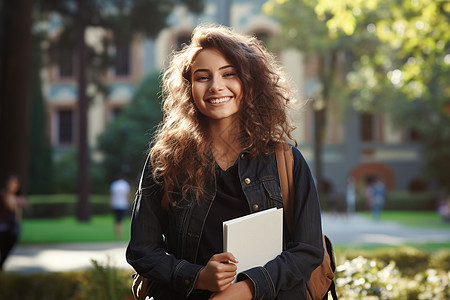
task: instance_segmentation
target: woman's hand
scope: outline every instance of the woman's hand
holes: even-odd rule
[[[207,290],[214,292],[220,292],[226,290],[230,286],[236,275],[237,267],[229,261],[237,263],[237,259],[229,252],[213,255],[205,267],[200,272],[196,281],[194,288],[198,289]]]
[[[210,300],[233,300],[235,299],[244,300],[248,299],[249,300],[253,299],[254,292],[254,288],[253,284],[250,279],[245,279],[247,280],[242,281],[232,284],[225,290],[221,292],[214,293],[210,298]]]

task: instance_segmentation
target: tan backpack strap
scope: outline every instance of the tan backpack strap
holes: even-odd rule
[[[280,183],[281,192],[283,200],[284,213],[287,224],[288,229],[290,234],[292,233],[293,223],[294,196],[295,190],[293,175],[294,161],[293,157],[292,148],[289,144],[285,143],[280,143],[277,148],[276,152],[276,156],[278,172]]]

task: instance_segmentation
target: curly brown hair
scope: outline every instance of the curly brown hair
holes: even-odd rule
[[[164,118],[156,133],[150,153],[150,161],[155,179],[163,179],[166,189],[178,188],[184,195],[193,191],[197,199],[204,193],[204,189],[214,169],[214,161],[211,150],[211,140],[208,134],[205,117],[196,109],[191,92],[191,67],[198,53],[203,49],[212,48],[220,51],[236,69],[243,88],[243,94],[238,118],[241,123],[240,140],[244,150],[248,151],[252,157],[269,155],[275,151],[275,144],[285,140],[285,135],[296,144],[291,135],[294,128],[287,119],[286,109],[291,100],[291,94],[285,80],[285,76],[275,58],[255,37],[239,34],[226,27],[215,25],[200,25],[193,31],[191,43],[173,55],[169,66],[163,76],[162,90]]]

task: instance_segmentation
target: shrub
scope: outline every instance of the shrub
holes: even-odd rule
[[[370,259],[360,256],[351,260],[347,260],[336,268],[336,284],[337,292],[342,300],[351,299],[366,299],[372,297],[376,299],[429,299],[440,300],[449,299],[450,295],[450,272],[447,270],[425,269],[425,271],[420,271],[413,277],[403,276],[397,267],[394,261],[385,264],[374,259]]]
[[[397,248],[390,251],[385,250],[363,251],[365,256],[359,255],[355,257],[356,251],[349,251],[340,254],[335,276],[336,289],[340,300],[377,299],[398,299],[439,300],[450,299],[450,272],[448,267],[450,255],[450,250],[445,249],[433,254],[407,248]],[[132,283],[131,272],[113,267],[109,261],[105,264],[101,264],[93,260],[93,269],[84,271],[61,273],[27,274],[0,273],[0,299],[21,300],[51,300],[55,299],[82,300],[100,300],[104,299],[113,300],[133,300],[130,289]],[[412,263],[410,267],[414,269],[407,274],[402,271],[409,269],[400,265],[408,262]],[[423,264],[424,256],[429,260],[429,265]],[[398,265],[396,260],[404,261]]]
[[[112,267],[109,262],[104,265],[92,260],[93,265],[93,269],[84,271],[70,272],[63,272],[32,274],[4,273],[0,273],[0,299],[17,300],[58,300],[62,299],[73,300],[133,300],[130,289],[132,281],[130,272]]]
[[[112,267],[109,260],[104,266],[98,262],[92,259],[92,262],[94,268],[85,272],[83,277],[81,279],[81,284],[76,299],[83,300],[110,300],[133,299],[130,292],[131,286],[131,277],[129,274]],[[126,280],[127,276],[129,280]]]
[[[436,210],[437,206],[437,194],[430,192],[419,192],[397,191],[389,191],[387,194],[384,207],[384,210],[396,210],[423,211]],[[360,211],[368,209],[365,198],[362,194],[357,197],[356,209]]]
[[[395,261],[396,266],[400,271],[403,274],[410,276],[414,275],[420,270],[424,270],[428,267],[433,267],[440,268],[450,265],[450,250],[442,250],[431,255],[430,253],[411,247],[405,246],[389,248],[383,248],[375,250],[347,250],[346,252],[337,254],[336,256],[338,264],[356,257],[361,256],[378,261],[385,265],[390,263],[391,261]]]
[[[82,273],[68,272],[66,273],[54,273],[30,274],[0,273],[0,299],[17,300],[34,300],[41,299],[50,300],[71,299],[79,285],[79,278]]]
[[[54,164],[54,192],[62,194],[65,193],[76,193],[78,188],[77,183],[78,181],[77,176],[78,164],[77,149],[74,148],[69,150],[55,159]],[[107,181],[104,168],[102,168],[101,163],[94,161],[91,157],[89,167],[89,171],[90,191],[93,193],[108,193],[109,182]]]
[[[29,206],[24,213],[25,217],[30,218],[58,218],[66,216],[75,215],[77,203],[77,195],[73,194],[55,194],[53,195],[34,195],[28,197]],[[109,199],[109,195],[90,195],[91,212],[93,215],[110,214],[111,211]]]

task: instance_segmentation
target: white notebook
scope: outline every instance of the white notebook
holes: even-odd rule
[[[283,209],[273,208],[251,214],[238,218],[223,222],[224,252],[231,252],[240,262],[236,264],[238,268],[237,273],[244,271],[257,266],[263,266],[269,261],[273,259],[282,252],[283,230]]]

